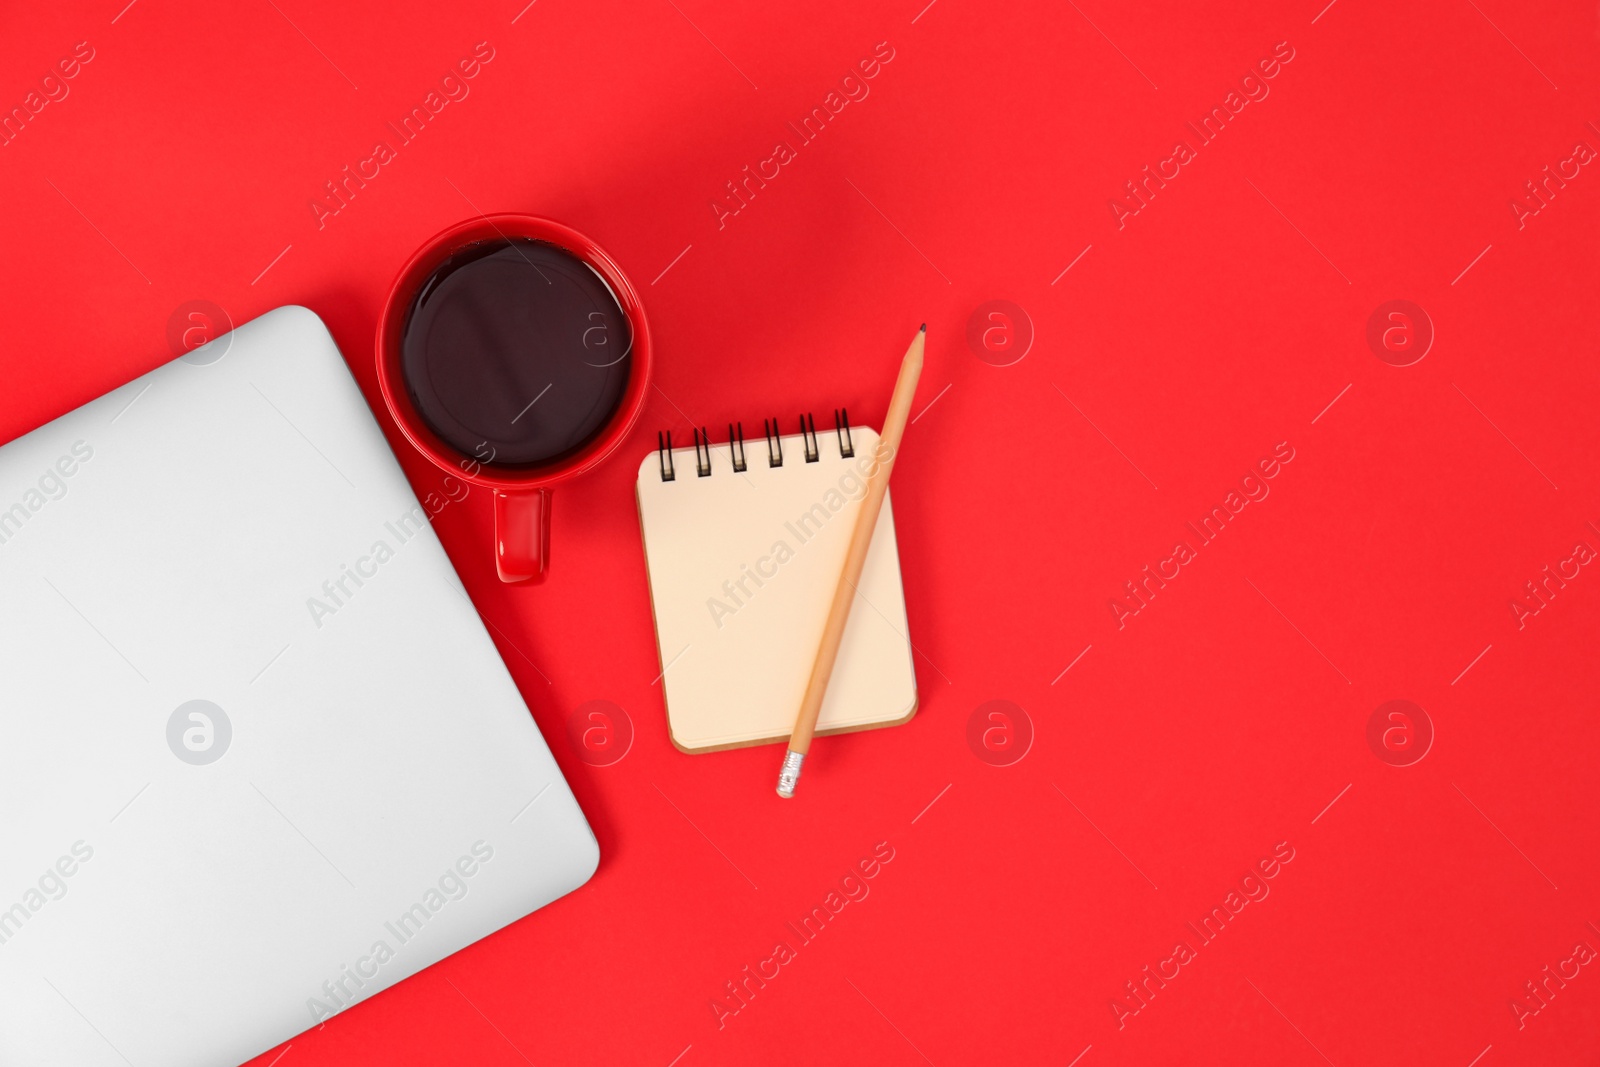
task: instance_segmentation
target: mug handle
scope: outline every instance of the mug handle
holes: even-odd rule
[[[541,488],[511,492],[496,489],[494,493],[495,511],[496,560],[499,577],[505,583],[541,582],[545,579],[549,561],[550,495],[549,489]]]

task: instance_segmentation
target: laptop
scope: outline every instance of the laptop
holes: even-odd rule
[[[445,482],[418,501],[321,319],[302,307],[282,307],[0,448],[0,1010],[0,1063],[84,1067],[228,1067],[259,1054],[584,884],[599,863],[597,842],[430,525],[443,508],[464,506],[465,483]]]

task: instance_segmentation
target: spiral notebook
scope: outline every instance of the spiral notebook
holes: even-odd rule
[[[812,419],[801,418],[800,433],[781,437],[775,419],[766,424],[765,440],[744,441],[741,427],[732,427],[724,445],[695,430],[693,447],[674,449],[667,434],[638,470],[637,494],[671,738],[679,750],[694,753],[787,740],[794,725],[854,526],[878,434],[835,414],[836,429],[819,437]],[[903,724],[916,712],[917,694],[891,502],[885,497],[819,719],[818,735]]]

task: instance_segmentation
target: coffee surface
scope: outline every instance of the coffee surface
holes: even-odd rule
[[[496,465],[523,467],[549,465],[577,452],[604,428],[621,403],[631,372],[631,326],[606,281],[582,260],[550,244],[524,239],[479,242],[454,254],[423,283],[408,313],[402,339],[402,370],[409,396],[422,420],[447,444],[465,456]]]

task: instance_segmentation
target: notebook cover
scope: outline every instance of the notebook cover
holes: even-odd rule
[[[790,736],[860,504],[876,432],[856,426],[849,435],[819,434],[813,463],[809,462],[802,436],[782,437],[777,451],[760,438],[742,449],[744,471],[734,470],[739,453],[728,444],[711,445],[709,474],[701,477],[694,448],[672,450],[671,481],[663,480],[659,451],[642,460],[636,490],[648,570],[663,689],[672,741],[681,751],[695,753],[783,741]],[[819,735],[870,729],[907,722],[916,711],[916,692],[891,504],[886,496],[819,721]]]

